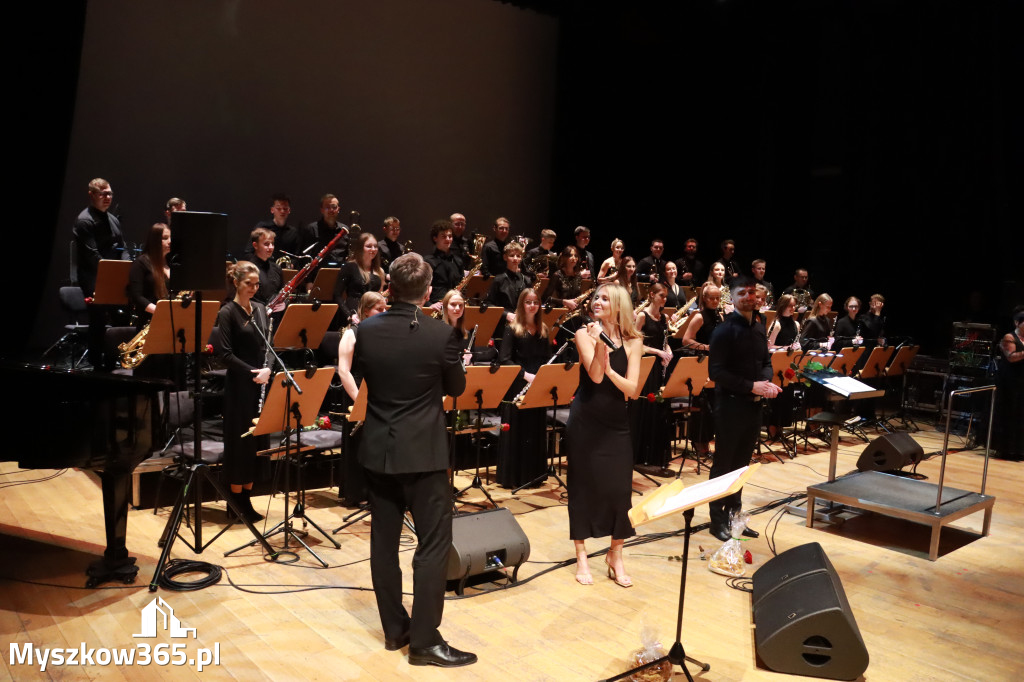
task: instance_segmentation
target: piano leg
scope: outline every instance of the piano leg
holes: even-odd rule
[[[135,564],[137,558],[129,556],[126,545],[127,521],[131,488],[131,474],[118,468],[100,472],[104,510],[106,541],[106,547],[103,558],[91,564],[86,571],[88,578],[86,586],[90,588],[109,581],[120,581],[127,584],[134,582],[139,569]]]

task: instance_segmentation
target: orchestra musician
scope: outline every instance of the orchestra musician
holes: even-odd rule
[[[738,261],[734,258],[735,252],[735,241],[731,239],[726,239],[720,244],[721,256],[719,260],[725,268],[725,280],[730,283],[735,279],[741,275],[740,267]],[[722,296],[725,297],[724,291]]]
[[[665,282],[665,269],[666,261],[663,257],[664,247],[664,240],[657,238],[650,243],[650,255],[643,258],[638,262],[637,276],[639,281],[647,283],[660,282]]]
[[[814,299],[814,292],[809,288],[808,283],[809,277],[808,270],[804,268],[797,268],[794,273],[794,282],[783,290],[783,294],[787,294],[794,295],[797,299],[797,311],[798,315],[804,315],[809,309],[809,305]]]
[[[678,282],[678,266],[673,262],[669,261],[665,265],[664,275],[665,274],[664,282],[666,286],[666,307],[676,308],[678,313],[685,312],[681,310],[687,301],[685,289]]]
[[[535,282],[539,277],[549,278],[551,274],[550,259],[553,255],[552,249],[558,234],[552,229],[543,229],[541,232],[539,245],[527,251],[524,257],[524,271],[532,277]]]
[[[234,298],[220,309],[218,319],[221,341],[220,357],[227,367],[227,375],[224,393],[224,476],[229,484],[232,499],[244,516],[254,523],[264,518],[253,508],[250,497],[254,479],[257,450],[266,447],[266,436],[254,437],[243,437],[258,415],[259,385],[268,383],[271,375],[271,369],[265,366],[265,343],[263,339],[269,332],[269,319],[267,309],[253,297],[260,287],[260,272],[254,263],[239,260],[230,272],[235,288]]]
[[[351,258],[341,269],[335,285],[334,302],[339,304],[339,318],[344,324],[357,322],[357,305],[363,293],[370,291],[383,292],[385,274],[381,264],[381,256],[376,238],[369,232],[361,232],[355,241]]]
[[[473,361],[473,349],[468,346],[470,339],[469,331],[464,328],[464,317],[466,302],[459,290],[452,289],[445,294],[441,301],[442,317],[443,321],[453,327],[462,340],[463,356],[463,364],[467,366]]]
[[[614,282],[624,288],[627,292],[635,308],[640,300],[640,295],[636,275],[636,264],[635,259],[631,256],[624,256],[620,262],[621,266],[614,278]]]
[[[518,409],[512,402],[527,384],[532,382],[538,369],[549,359],[552,353],[547,327],[542,320],[539,298],[533,288],[526,288],[520,293],[513,321],[505,327],[499,353],[499,362],[503,365],[519,365],[521,369],[505,396],[500,409],[501,419],[509,428],[500,432],[498,448],[496,481],[503,487],[514,488],[532,481],[540,476],[546,469],[546,408]]]
[[[829,316],[833,301],[827,293],[823,293],[816,298],[814,304],[803,325],[803,330],[800,337],[801,346],[806,350],[830,350],[833,340],[832,335],[832,323]]]
[[[721,288],[709,283],[702,288],[700,299],[700,310],[694,313],[683,336],[682,344],[683,350],[697,355],[709,353],[712,334],[715,328],[724,319],[720,308]],[[700,409],[691,438],[699,459],[710,454],[710,442],[714,435],[715,423],[713,419],[713,391],[704,390],[698,394],[696,401]]]
[[[627,515],[631,505],[632,459],[630,430],[625,398],[636,393],[643,339],[635,327],[629,295],[620,285],[599,285],[589,305],[594,321],[576,331],[576,343],[580,356],[580,388],[571,404],[566,429],[568,445],[568,495],[570,538],[574,541],[576,556],[576,581],[582,585],[593,584],[585,543],[586,538],[611,536],[611,545],[605,558],[609,578],[622,587],[633,586],[624,569],[622,551],[624,541],[635,534]]]
[[[611,256],[603,261],[598,272],[597,281],[600,283],[609,283],[615,281],[622,268],[621,262],[624,251],[624,242],[618,238],[614,238],[610,246],[611,252]]]
[[[576,300],[582,293],[583,278],[580,274],[583,265],[576,246],[568,245],[560,252],[557,263],[557,269],[553,272],[546,290],[547,303],[554,307],[564,307],[572,314],[578,307]],[[582,321],[578,315],[567,321],[564,329],[560,327],[557,331],[555,337],[557,346],[565,341],[570,339]],[[576,352],[574,347],[569,347],[564,358],[576,360]]]
[[[349,226],[338,220],[340,209],[339,199],[335,194],[326,193],[320,199],[320,209],[321,217],[317,220],[306,225],[300,233],[299,246],[300,252],[304,253],[310,246],[317,245],[317,250],[331,241],[341,229],[348,230]],[[340,265],[345,262],[348,251],[348,235],[341,238],[324,258],[325,264],[333,264]],[[312,272],[306,283],[311,286],[313,278]]]
[[[77,216],[73,229],[77,258],[78,282],[86,299],[94,296],[100,259],[122,259],[125,245],[118,218],[109,212],[113,195],[110,183],[102,178],[95,178],[87,184],[91,204]],[[112,369],[116,357],[103,357],[103,342],[110,306],[90,305],[88,309],[89,328],[88,335],[88,360],[95,368]]]
[[[278,250],[287,254],[297,254],[299,250],[300,239],[299,230],[287,222],[291,212],[289,195],[282,193],[273,194],[271,210],[272,219],[268,221],[260,221],[255,228],[262,228],[270,232],[273,236],[273,240]],[[243,253],[244,258],[252,258],[255,252],[255,245],[250,241]],[[263,290],[261,294],[269,300],[270,296]]]
[[[431,285],[432,289],[429,301],[431,308],[436,311],[443,311],[441,300],[447,291],[457,287],[461,282],[463,275],[460,263],[451,249],[453,241],[453,226],[449,220],[438,220],[431,225],[430,237],[435,247],[433,253],[425,258],[426,262],[432,267],[433,276]]]
[[[400,235],[401,227],[399,219],[393,216],[390,216],[384,219],[382,228],[383,234],[383,239],[379,242],[380,260],[380,264],[382,269],[387,272],[391,263],[400,256],[406,253],[404,247],[397,241]],[[358,250],[358,245],[353,249],[357,254]]]
[[[698,287],[706,280],[705,273],[705,267],[701,261],[697,259],[698,241],[692,237],[686,240],[684,247],[684,255],[675,261],[678,271],[678,277],[683,286],[689,286]]]
[[[256,300],[265,305],[280,291],[284,284],[282,268],[273,259],[276,238],[274,232],[264,227],[257,227],[250,234],[250,244],[252,251],[252,262],[259,270],[260,287],[253,295]],[[284,307],[282,302],[272,313],[280,312]]]
[[[469,237],[465,235],[467,223],[466,217],[463,214],[455,212],[449,218],[453,227],[453,239],[451,251],[456,258],[460,268],[464,272],[468,269],[473,257],[469,256],[471,248],[471,241]]]
[[[885,344],[885,336],[884,327],[885,319],[882,315],[882,310],[886,300],[883,295],[876,293],[869,298],[869,310],[860,316],[861,329],[865,347],[870,348]]]
[[[796,318],[797,302],[794,296],[784,293],[779,299],[775,309],[776,315],[768,330],[768,345],[770,350],[778,352],[798,351],[801,349],[799,341],[800,326]],[[796,402],[795,397],[796,383],[790,383],[781,391],[776,400],[772,402],[768,428],[769,438],[777,438],[782,428],[791,425],[794,406]]]
[[[849,346],[858,346],[864,344],[864,339],[861,333],[861,320],[857,318],[861,303],[857,297],[851,296],[846,301],[844,305],[847,314],[835,322],[835,346],[837,350]]]
[[[671,457],[671,406],[669,401],[651,401],[652,397],[656,396],[664,382],[665,374],[673,355],[667,344],[668,329],[666,316],[662,313],[667,299],[667,287],[662,283],[652,283],[648,292],[648,307],[636,315],[636,328],[642,334],[644,354],[656,356],[658,361],[647,377],[639,398],[630,402],[631,431],[634,449],[634,463],[642,472],[662,476],[671,476],[673,471],[666,469]]]
[[[1024,412],[1024,306],[1018,305],[1013,312],[1013,331],[1004,335],[1000,341],[997,371],[997,383],[993,446],[996,452],[994,456],[1000,459],[1019,462],[1024,460],[1024,421],[1021,417]]]
[[[481,271],[482,275],[494,277],[504,273],[506,268],[506,263],[504,259],[505,249],[509,243],[510,225],[509,221],[503,217],[498,217],[492,226],[494,237],[485,244],[482,250],[482,266]],[[515,299],[511,303],[514,311]]]
[[[150,320],[156,308],[156,301],[168,298],[168,283],[170,276],[170,269],[166,259],[171,247],[171,231],[165,223],[156,223],[149,230],[141,253],[131,265],[127,290],[129,301],[137,318],[136,328],[141,330]]]
[[[503,337],[505,325],[513,323],[520,294],[530,283],[527,278],[520,270],[523,253],[523,246],[517,242],[510,242],[504,245],[504,255],[505,271],[495,277],[488,291],[487,300],[490,305],[500,306],[505,310],[505,314],[496,328],[494,338],[497,342]]]
[[[587,249],[591,236],[589,228],[581,225],[576,227],[574,231],[575,244],[577,248],[580,262],[580,275],[585,279],[592,278],[596,268],[596,260],[594,254]]]

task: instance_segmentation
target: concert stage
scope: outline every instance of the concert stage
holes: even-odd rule
[[[185,644],[187,652],[219,646],[219,663],[203,670],[202,679],[287,680],[597,680],[623,672],[646,624],[667,644],[674,638],[682,536],[656,536],[681,529],[683,519],[672,517],[643,526],[638,537],[654,541],[626,546],[625,563],[636,586],[623,590],[603,575],[601,555],[590,560],[596,584],[586,588],[575,583],[565,501],[552,482],[517,495],[488,484],[497,503],[511,511],[531,542],[531,557],[519,572],[519,584],[490,592],[495,583],[466,588],[466,598],[448,598],[441,631],[454,646],[479,654],[478,664],[455,670],[409,667],[405,652],[386,652],[369,577],[369,525],[363,521],[335,536],[342,548],[336,550],[314,532],[308,542],[331,566],[324,570],[303,550],[294,564],[266,562],[257,547],[226,558],[222,554],[249,539],[246,529],[235,527],[200,556],[176,544],[173,555],[220,564],[228,572],[218,585],[193,592],[147,591],[159,553],[156,541],[170,511],[132,510],[128,520],[128,545],[141,567],[138,583],[85,590],[84,567],[102,551],[104,537],[98,480],[94,474],[70,470],[49,481],[11,485],[48,476],[49,471],[21,471],[7,462],[0,469],[0,628],[4,635],[4,671],[8,679],[198,679],[194,666],[94,667],[12,664],[9,643],[46,648],[134,648],[139,642]],[[998,499],[986,538],[981,513],[968,516],[943,529],[936,562],[928,559],[929,527],[879,514],[854,515],[840,525],[805,526],[805,518],[771,511],[753,516],[751,524],[762,536],[743,545],[754,556],[748,575],[771,558],[770,540],[778,552],[811,542],[819,542],[839,575],[871,659],[865,680],[1014,680],[1024,678],[1019,642],[1024,631],[1024,554],[1019,531],[1024,525],[1024,464],[991,460],[987,493]],[[707,673],[690,668],[697,681],[807,680],[760,668],[755,656],[750,594],[732,589],[699,558],[701,547],[712,552],[721,544],[703,530],[692,536],[682,641],[688,654],[711,665]],[[762,465],[744,491],[745,508],[754,509],[826,481],[829,454],[826,450]],[[137,639],[143,612],[157,595],[171,607],[182,628],[196,628],[196,637]],[[948,455],[945,483],[952,489],[977,490],[984,458],[977,450]],[[350,510],[337,506],[336,490],[320,489],[309,494],[307,514],[322,527],[335,529]],[[864,444],[845,437],[839,448],[838,475],[852,471]],[[283,516],[282,498],[259,497],[253,501],[273,526]],[[208,504],[203,536],[224,524],[224,502]],[[412,591],[412,537],[401,556],[407,593]],[[933,431],[913,435],[928,453],[939,449],[942,435]],[[938,457],[918,465],[930,482],[938,482]],[[708,478],[687,460],[682,478],[689,484]],[[654,486],[637,474],[633,486],[646,491]],[[694,524],[707,523],[707,508],[697,509]],[[606,549],[606,542],[588,541],[590,552]],[[469,481],[460,471],[459,488]]]

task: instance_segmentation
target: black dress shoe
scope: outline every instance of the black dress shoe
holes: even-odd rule
[[[477,661],[477,656],[472,653],[461,651],[444,643],[431,647],[421,648],[409,647],[408,663],[412,665],[435,665],[441,667],[458,667],[472,664]]]
[[[727,528],[723,525],[718,525],[712,524],[709,531],[716,538],[724,542],[731,539],[731,535]]]
[[[407,632],[395,640],[385,638],[385,649],[389,651],[394,651],[402,649],[410,643],[410,634]]]
[[[749,538],[759,538],[759,533],[753,529],[747,528],[743,528],[742,535]]]

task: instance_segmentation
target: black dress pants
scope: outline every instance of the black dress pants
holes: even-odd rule
[[[411,646],[425,648],[444,643],[438,629],[442,620],[448,554],[452,543],[452,520],[451,489],[446,471],[400,474],[392,475],[366,470],[371,510],[371,575],[385,638],[399,641],[408,631]],[[412,513],[418,542],[413,559],[414,581],[412,618],[402,604],[402,573],[399,563],[399,545],[404,513],[407,509]]]
[[[752,397],[738,397],[720,392],[715,393],[715,449],[710,478],[716,478],[748,465],[755,447],[760,429],[761,415],[760,403],[754,401]],[[742,504],[742,489],[733,494],[709,503],[709,508],[712,526],[729,526],[729,514],[740,511]]]

